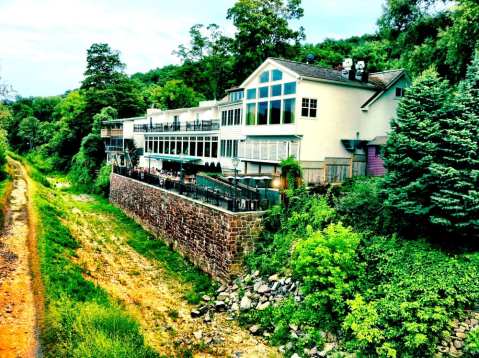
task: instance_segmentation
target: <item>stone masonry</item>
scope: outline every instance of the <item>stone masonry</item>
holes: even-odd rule
[[[253,241],[257,238],[262,228],[262,212],[235,213],[129,178],[112,173],[110,188],[110,201],[121,209],[128,215],[136,220],[150,232],[165,242],[200,268],[217,279],[224,281],[239,273],[241,261],[245,252],[252,248]]]

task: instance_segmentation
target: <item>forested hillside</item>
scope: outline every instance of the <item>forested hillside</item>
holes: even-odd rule
[[[473,0],[446,2],[438,0],[387,0],[376,33],[339,40],[328,39],[316,44],[308,43],[303,27],[293,28],[292,21],[300,23],[304,13],[300,0],[238,0],[227,12],[226,16],[237,29],[233,37],[227,37],[219,26],[198,24],[190,29],[190,44],[179,44],[175,53],[181,60],[181,65],[171,65],[128,76],[119,53],[107,44],[94,44],[87,50],[87,65],[81,87],[53,97],[16,98],[13,102],[5,100],[0,110],[0,121],[7,132],[10,145],[15,151],[28,152],[45,171],[69,171],[75,165],[77,170],[71,171],[75,182],[91,187],[103,158],[103,149],[99,134],[98,121],[112,117],[131,117],[143,114],[148,107],[171,109],[197,105],[200,100],[221,98],[227,88],[237,85],[267,57],[282,57],[330,68],[338,67],[346,57],[367,61],[370,72],[394,68],[406,68],[412,78],[432,66],[453,85],[464,78],[467,65],[471,60],[479,33],[479,4]],[[5,93],[8,88],[3,86],[1,91]]]

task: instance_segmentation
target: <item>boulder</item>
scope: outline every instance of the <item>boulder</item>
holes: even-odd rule
[[[216,301],[215,304],[215,310],[218,311],[222,311],[226,310],[226,305],[224,301]]]
[[[261,327],[258,325],[254,325],[250,327],[249,330],[252,334],[256,334],[260,329]]]
[[[275,282],[279,280],[279,278],[278,274],[274,274],[274,275],[269,276],[268,281],[271,282]]]
[[[256,291],[261,294],[266,293],[271,291],[271,290],[268,285],[264,284],[260,285]]]
[[[251,309],[252,303],[250,299],[245,295],[241,300],[240,305],[240,310],[243,311]]]
[[[264,310],[270,306],[270,302],[268,301],[266,301],[266,302],[258,304],[256,308],[256,309],[260,311]]]

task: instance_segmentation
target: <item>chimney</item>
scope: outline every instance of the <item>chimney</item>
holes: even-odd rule
[[[366,68],[367,67],[365,61],[358,61],[356,65],[357,72],[355,76],[355,79],[358,81],[365,82],[367,83],[369,78],[369,74]]]
[[[343,65],[342,76],[347,79],[354,79],[355,70],[354,69],[354,63],[352,59],[351,58],[347,58],[343,61]]]

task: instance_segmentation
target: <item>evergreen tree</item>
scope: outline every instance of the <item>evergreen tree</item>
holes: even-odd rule
[[[400,213],[408,224],[419,224],[419,230],[440,237],[444,235],[469,236],[479,234],[479,126],[478,107],[479,93],[479,57],[477,57],[469,69],[467,80],[461,83],[455,96],[451,95],[446,81],[440,79],[435,71],[429,69],[416,81],[401,103],[398,110],[398,119],[394,121],[392,127],[393,131],[388,141],[385,151],[385,160],[388,171],[386,179],[387,204]]]
[[[423,227],[428,224],[429,216],[433,207],[431,199],[432,194],[437,191],[435,178],[430,168],[437,158],[438,145],[440,134],[440,121],[448,116],[449,109],[445,107],[450,95],[448,82],[441,79],[435,70],[429,69],[417,78],[399,105],[397,119],[392,121],[392,130],[385,147],[384,157],[387,174],[385,178],[385,188],[387,196],[386,205],[397,211],[398,215],[407,223],[416,223]]]
[[[467,235],[473,235],[479,233],[479,103],[479,52],[468,69],[467,78],[460,85],[453,104],[454,115],[440,119],[441,142],[437,154],[438,159],[431,167],[431,172],[436,178],[437,190],[431,197],[434,207],[430,219],[432,223],[440,226],[447,230]]]

